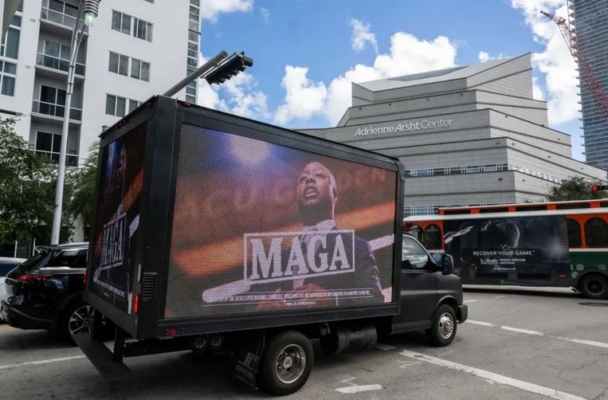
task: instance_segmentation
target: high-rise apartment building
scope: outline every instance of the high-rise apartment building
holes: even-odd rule
[[[92,143],[96,141],[104,126],[110,126],[151,96],[165,91],[197,68],[200,32],[200,0],[102,0],[95,24],[88,28],[79,51],[75,73],[75,85],[72,100],[66,162],[69,166],[77,166],[84,160]],[[58,160],[64,111],[67,75],[72,31],[76,21],[80,0],[24,0],[14,17],[3,42],[0,54],[0,117],[17,117],[17,132],[28,141],[31,149],[50,158]],[[179,99],[196,102],[196,82],[176,94]]]
[[[604,95],[608,96],[608,0],[568,0],[575,29],[579,54],[584,57],[604,91]],[[586,160],[588,164],[608,170],[608,115],[602,110],[594,97],[590,87],[581,75],[581,98]]]

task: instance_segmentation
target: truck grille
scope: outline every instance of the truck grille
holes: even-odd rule
[[[156,295],[157,277],[157,273],[145,272],[144,271],[143,276],[141,294],[141,301],[151,301],[155,300]]]

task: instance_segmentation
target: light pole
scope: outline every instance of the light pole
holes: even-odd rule
[[[81,42],[84,35],[85,26],[91,26],[98,14],[100,0],[82,0],[79,9],[72,35],[68,76],[66,87],[66,95],[63,120],[60,152],[53,218],[51,237],[51,245],[59,244],[61,223],[64,183],[65,177],[67,142],[69,131],[69,126],[71,106],[71,99],[73,91],[76,60]]]

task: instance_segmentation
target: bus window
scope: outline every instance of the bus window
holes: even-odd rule
[[[441,249],[442,236],[440,228],[437,225],[433,224],[427,227],[424,231],[423,242],[424,246],[428,249],[436,250]]]
[[[422,242],[422,234],[423,232],[421,227],[417,225],[411,225],[407,233],[411,235],[417,239],[417,240]]]
[[[586,243],[588,247],[603,247],[608,246],[608,224],[603,219],[597,218],[592,218],[585,223],[585,231]]]
[[[600,207],[608,207],[608,201],[601,201],[599,204]]]
[[[479,213],[492,213],[505,212],[509,212],[509,208],[507,207],[495,207],[493,208],[481,208],[479,209]]]
[[[578,248],[582,247],[582,242],[581,231],[580,226],[578,222],[572,219],[566,219],[567,225],[568,245],[572,248]]]
[[[521,212],[530,211],[542,211],[547,209],[547,206],[545,205],[523,205],[515,208],[516,211],[523,211]]]
[[[549,230],[547,224],[540,220],[535,219],[529,222],[526,229],[526,242],[527,246],[534,248],[547,248],[549,243]]]
[[[565,204],[557,204],[556,207],[557,210],[576,209],[582,209],[591,208],[591,204],[589,203],[567,203]]]
[[[449,210],[443,210],[443,215],[453,215],[466,214],[470,214],[471,212],[471,210],[466,210],[468,209],[462,210],[458,210],[460,209],[455,210],[451,210],[447,209]]]

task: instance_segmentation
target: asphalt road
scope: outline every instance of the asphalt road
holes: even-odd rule
[[[423,334],[416,333],[393,338],[376,349],[328,358],[317,348],[314,370],[307,384],[288,399],[484,399],[519,399],[608,400],[608,301],[587,301],[567,290],[476,290],[465,291],[465,299],[470,309],[470,321],[459,326],[456,342],[445,348],[433,348],[428,345]],[[269,397],[262,392],[256,392],[235,386],[230,379],[230,361],[224,358],[197,360],[188,352],[135,358],[126,360],[135,373],[127,377],[109,381],[103,379],[77,348],[62,346],[49,341],[44,332],[15,330],[0,324],[0,399],[244,399]]]

